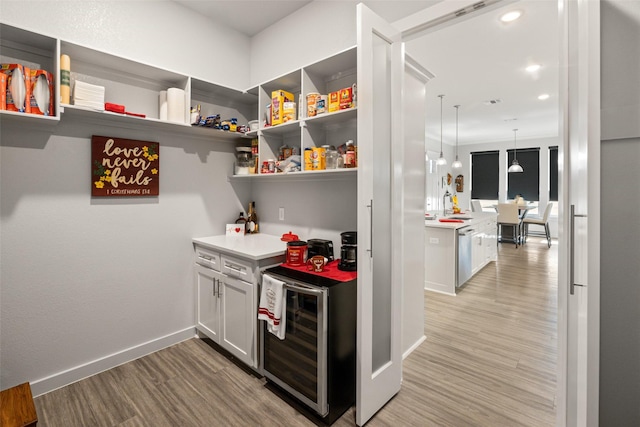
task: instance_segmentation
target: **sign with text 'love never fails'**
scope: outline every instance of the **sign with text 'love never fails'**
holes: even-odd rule
[[[91,140],[92,144],[91,175],[92,197],[135,196],[159,196],[159,144],[155,142],[150,142],[100,136],[93,135]]]

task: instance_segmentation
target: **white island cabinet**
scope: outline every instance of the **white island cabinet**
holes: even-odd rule
[[[239,360],[254,369],[258,370],[258,332],[257,309],[259,301],[259,283],[261,269],[283,262],[286,248],[286,243],[276,236],[259,234],[236,237],[216,236],[193,239],[196,258],[195,271],[196,301],[196,328],[199,333],[211,339]]]
[[[455,220],[461,222],[440,222],[440,217],[433,219],[425,220],[425,289],[452,295],[456,295],[456,289],[490,262],[497,260],[496,233],[497,213],[482,212],[484,213],[465,213],[444,217],[449,220]],[[464,270],[468,274],[460,274]]]

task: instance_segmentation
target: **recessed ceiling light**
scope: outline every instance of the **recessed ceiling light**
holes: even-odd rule
[[[503,22],[511,22],[518,19],[522,14],[522,12],[520,11],[511,11],[504,14],[499,19]]]
[[[549,99],[550,95],[545,93],[546,94],[542,94],[538,96],[539,101],[540,100],[544,100]]]
[[[539,64],[532,64],[526,67],[526,71],[532,73],[538,71],[541,67],[541,65]]]

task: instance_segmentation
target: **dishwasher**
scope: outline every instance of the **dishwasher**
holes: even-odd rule
[[[458,239],[457,274],[456,287],[463,285],[472,275],[473,271],[472,260],[472,252],[473,238],[476,234],[475,228],[470,227],[465,227],[458,230],[457,229]]]

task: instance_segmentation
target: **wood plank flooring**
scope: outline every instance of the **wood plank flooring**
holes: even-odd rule
[[[500,244],[498,261],[487,266],[453,297],[425,291],[425,333],[428,339],[404,361],[402,390],[366,426],[553,426],[555,422],[557,335],[556,329],[557,309],[557,244],[548,249],[543,239],[531,238],[526,245],[517,249],[511,244]],[[199,339],[191,339],[39,397],[35,400],[40,426],[123,426],[314,426],[311,422],[264,387],[265,381],[246,372]],[[355,415],[352,408],[333,425],[338,426],[354,426]]]

